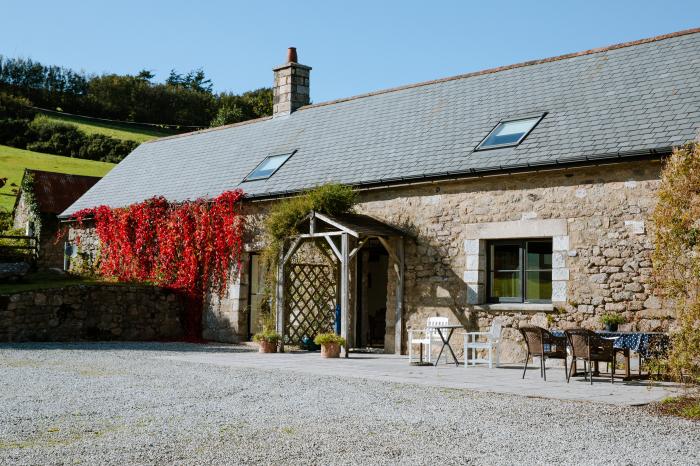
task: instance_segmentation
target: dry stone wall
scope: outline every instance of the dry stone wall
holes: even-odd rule
[[[78,285],[69,287],[0,295],[0,341],[64,341],[87,340],[138,340],[177,339],[183,337],[182,317],[185,309],[179,297],[172,291],[152,287],[132,285]]]

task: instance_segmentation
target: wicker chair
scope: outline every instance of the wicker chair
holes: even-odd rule
[[[546,382],[546,374],[545,359],[563,359],[565,373],[568,374],[566,345],[566,337],[557,337],[553,335],[545,329],[540,327],[530,327],[526,326],[519,329],[525,340],[527,348],[527,354],[524,366],[522,377],[524,379],[530,357],[540,357],[540,375]]]
[[[565,331],[566,337],[569,343],[571,349],[572,363],[572,368],[574,368],[578,359],[584,360],[584,378],[590,377],[590,383],[593,384],[593,364],[597,362],[603,362],[610,363],[611,367],[611,383],[614,383],[614,379],[616,362],[616,351],[614,347],[614,341],[607,339],[601,337],[591,330],[583,329],[571,329]],[[567,383],[569,382],[571,374],[567,373]]]

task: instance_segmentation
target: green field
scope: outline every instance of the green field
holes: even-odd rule
[[[177,134],[176,132],[165,128],[147,127],[125,123],[106,122],[77,116],[64,115],[52,112],[41,113],[51,120],[74,124],[87,134],[101,134],[119,139],[132,140],[140,143],[157,138]]]
[[[0,178],[8,178],[4,187],[0,188],[0,209],[12,210],[16,196],[11,191],[19,186],[25,168],[81,175],[104,176],[116,165],[110,163],[85,160],[67,157],[44,154],[0,145]],[[10,186],[14,182],[17,186]]]

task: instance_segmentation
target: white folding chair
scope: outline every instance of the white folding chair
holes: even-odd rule
[[[419,345],[419,362],[423,361],[424,349],[426,354],[425,361],[431,364],[432,346],[433,342],[442,342],[438,333],[435,327],[448,324],[448,317],[431,317],[427,319],[427,324],[425,330],[409,330],[409,363],[414,362],[413,357],[413,345]]]
[[[496,355],[496,367],[499,367],[500,361],[500,344],[502,324],[494,319],[489,332],[470,332],[464,333],[464,348],[465,368],[468,367],[470,360],[473,366],[478,362],[488,362],[489,368],[493,368],[493,352],[495,349]],[[477,359],[477,350],[488,350],[488,359]],[[471,358],[468,357],[468,350],[471,350]],[[481,336],[481,341],[478,340]]]

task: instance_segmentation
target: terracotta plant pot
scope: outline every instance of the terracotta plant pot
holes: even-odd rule
[[[327,358],[339,358],[340,352],[340,345],[336,343],[325,343],[321,345],[321,353],[322,357]]]
[[[277,351],[277,343],[275,342],[269,342],[264,340],[260,340],[259,342],[258,340],[259,348],[259,353],[276,353]]]

